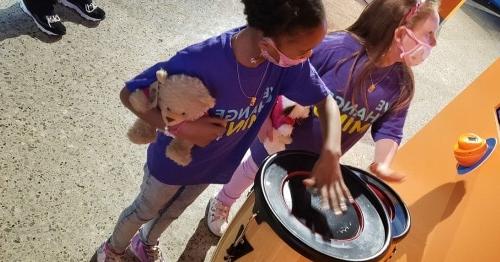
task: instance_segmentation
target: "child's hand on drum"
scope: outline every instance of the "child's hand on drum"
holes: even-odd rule
[[[307,187],[314,187],[321,195],[322,203],[322,207],[332,209],[337,216],[341,214],[348,209],[347,208],[346,199],[353,204],[354,200],[344,182],[339,163],[340,155],[336,155],[331,153],[323,153],[315,164],[313,168],[311,177],[303,181]]]

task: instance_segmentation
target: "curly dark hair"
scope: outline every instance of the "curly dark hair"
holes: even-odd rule
[[[262,31],[265,36],[278,36],[284,34],[294,34],[300,30],[313,28],[321,24],[325,18],[325,11],[321,0],[242,0],[244,7],[244,13],[247,17],[247,21],[248,25]]]

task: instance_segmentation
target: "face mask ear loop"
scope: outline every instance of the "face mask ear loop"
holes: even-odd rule
[[[265,40],[269,45],[275,49],[279,56],[279,61],[275,61],[275,60],[267,51],[263,52],[264,57],[268,57],[268,60],[273,63],[279,66],[283,67],[287,67],[296,65],[304,62],[309,58],[295,59],[297,60],[291,59],[280,51],[277,47],[273,40],[269,38],[264,38],[264,42]]]
[[[423,45],[427,47],[432,48],[430,45],[422,41],[416,37],[412,30],[409,29],[405,27],[406,29],[406,31],[411,38],[419,44]]]
[[[417,42],[417,45],[416,45],[411,49],[407,51],[404,50],[402,42],[402,38],[398,46],[401,52],[400,57],[402,60],[405,55],[414,51],[418,48],[418,43],[420,42],[416,39],[414,39],[414,35],[412,35],[412,33],[405,25],[405,30],[407,34],[408,34],[411,39]]]

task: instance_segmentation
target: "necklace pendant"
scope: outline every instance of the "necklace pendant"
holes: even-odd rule
[[[371,93],[374,91],[375,91],[376,87],[374,84],[371,84],[368,89],[368,92]]]
[[[256,97],[252,96],[254,97],[250,97],[250,104],[249,102],[250,106],[255,106],[256,102]]]
[[[250,61],[252,64],[256,64],[257,63],[257,59],[253,57],[251,59],[250,57]]]

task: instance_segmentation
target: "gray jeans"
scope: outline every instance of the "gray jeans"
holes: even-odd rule
[[[130,206],[125,209],[121,214],[110,238],[110,243],[114,250],[118,252],[124,251],[128,246],[130,241],[140,228],[140,235],[141,239],[145,244],[152,245],[156,244],[161,234],[173,221],[179,217],[182,213],[204,190],[208,186],[207,184],[182,186],[176,185],[168,185],[159,181],[151,175],[146,165],[144,166],[144,175],[139,194]]]

